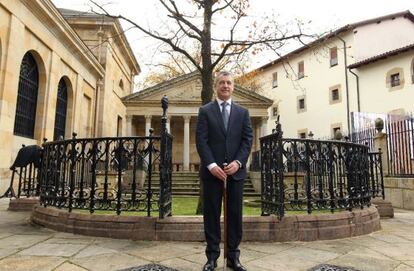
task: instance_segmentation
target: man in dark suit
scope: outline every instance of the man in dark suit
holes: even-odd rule
[[[239,246],[242,236],[243,181],[246,175],[246,164],[251,150],[252,140],[252,130],[248,110],[232,101],[231,95],[234,89],[234,82],[231,74],[223,71],[217,74],[214,83],[214,87],[216,94],[216,99],[200,108],[198,116],[196,135],[196,146],[201,160],[200,175],[203,181],[204,201],[204,223],[205,237],[207,242],[206,255],[208,260],[203,269],[205,271],[214,270],[217,265],[216,261],[220,254],[220,224],[221,206],[223,191],[223,182],[227,182],[227,198],[228,230],[227,241],[228,247],[227,266],[237,271],[247,270],[241,264],[239,260],[240,253]]]

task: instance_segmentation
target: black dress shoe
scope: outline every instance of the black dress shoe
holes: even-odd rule
[[[235,271],[247,271],[247,269],[243,266],[241,264],[239,260],[240,259],[228,259],[227,262],[227,267],[229,267],[233,269]]]
[[[208,260],[206,264],[204,265],[203,270],[204,271],[214,271],[215,267],[217,267],[217,262],[214,260]]]

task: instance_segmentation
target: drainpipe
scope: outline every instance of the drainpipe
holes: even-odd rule
[[[357,95],[357,102],[358,112],[361,112],[360,105],[360,97],[359,82],[359,76],[355,73],[353,72],[351,68],[349,68],[350,73],[351,73],[356,77],[356,81]]]
[[[344,50],[344,64],[345,76],[346,90],[346,94],[347,112],[347,120],[348,134],[351,134],[350,125],[350,114],[349,95],[349,86],[348,82],[347,61],[347,57],[346,44],[345,40],[338,36],[338,39],[342,41]]]

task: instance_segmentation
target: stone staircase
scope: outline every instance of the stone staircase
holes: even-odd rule
[[[172,191],[173,195],[182,196],[199,196],[199,181],[198,172],[173,172],[172,177]],[[244,197],[260,197],[260,194],[255,191],[251,182],[249,177],[244,180]],[[153,189],[159,189],[159,185],[160,179],[159,172],[154,172],[151,181]],[[147,187],[148,177],[147,175],[145,187]]]

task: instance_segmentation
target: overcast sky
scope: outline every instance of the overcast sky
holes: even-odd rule
[[[248,13],[252,18],[258,18],[266,14],[269,15],[274,14],[279,16],[279,21],[284,22],[288,22],[295,18],[302,20],[304,22],[311,22],[306,26],[313,33],[321,33],[328,30],[337,28],[346,24],[368,19],[393,13],[408,10],[414,13],[414,0],[344,0],[340,1],[316,0],[250,0],[250,9]],[[141,24],[153,27],[164,16],[156,0],[97,0],[97,2],[104,3],[110,3],[106,8],[114,14],[120,13],[129,18]],[[138,77],[142,78],[148,70],[148,67],[144,64],[149,62],[151,48],[155,47],[156,43],[144,37],[138,31],[127,31],[126,34],[137,59],[142,69],[142,74]],[[51,0],[58,7],[86,11],[91,10],[87,0]],[[274,59],[274,56],[265,55],[257,57],[257,61],[253,64],[253,68],[260,66]],[[176,0],[177,3],[189,0]]]

